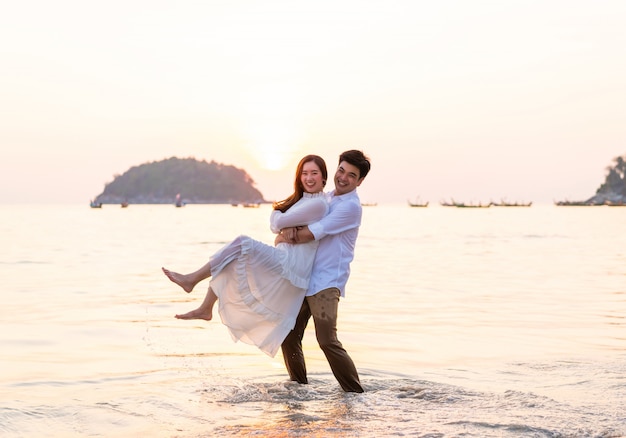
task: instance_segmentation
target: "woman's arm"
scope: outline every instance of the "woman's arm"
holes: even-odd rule
[[[292,227],[310,224],[324,217],[328,210],[328,203],[322,196],[318,198],[304,198],[299,201],[284,213],[277,210],[273,211],[270,218],[270,227],[273,232],[278,233],[281,229]]]
[[[315,240],[319,240],[326,236],[340,233],[359,226],[361,221],[362,210],[359,204],[351,202],[342,202],[331,212],[318,221],[311,222],[307,225],[287,228],[282,230],[281,235],[281,241],[289,243],[306,243]]]
[[[308,226],[304,225],[306,226],[290,227],[282,229],[275,239],[274,245],[276,245],[279,243],[289,243],[293,244],[298,243],[306,243],[315,240],[313,233],[309,230]]]

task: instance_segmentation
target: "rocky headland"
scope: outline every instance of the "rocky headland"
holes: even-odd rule
[[[586,204],[596,205],[613,204],[626,204],[626,155],[614,158],[612,166],[607,167],[607,174],[604,183],[597,189],[596,194],[584,202]]]

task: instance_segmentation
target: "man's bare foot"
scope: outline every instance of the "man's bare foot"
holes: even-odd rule
[[[207,310],[203,310],[199,308],[194,310],[193,310],[184,314],[178,314],[174,316],[178,319],[190,320],[197,319],[201,319],[209,321],[212,319],[212,309]]]
[[[162,270],[167,277],[173,282],[181,287],[185,291],[188,293],[192,291],[196,284],[189,279],[189,275],[181,274],[174,272],[162,267]]]

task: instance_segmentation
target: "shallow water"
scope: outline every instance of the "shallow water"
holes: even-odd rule
[[[339,335],[360,371],[365,394],[343,394],[333,377],[309,327],[304,343],[311,384],[303,386],[288,381],[280,353],[272,359],[245,344],[234,344],[220,322],[178,321],[172,315],[196,306],[206,291],[200,284],[192,294],[181,292],[159,272],[162,265],[183,271],[195,269],[223,244],[242,232],[270,243],[269,205],[257,209],[196,205],[177,209],[172,206],[104,206],[101,210],[75,205],[1,206],[0,253],[3,305],[0,311],[0,436],[236,436],[609,437],[626,435],[626,267],[626,208],[533,206],[529,208],[458,209],[435,206],[416,210],[400,204],[366,207],[347,295],[340,304]]]

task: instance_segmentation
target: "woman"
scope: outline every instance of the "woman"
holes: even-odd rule
[[[307,288],[318,242],[314,241],[304,244],[280,243],[274,247],[242,235],[215,253],[203,267],[189,274],[182,274],[161,268],[170,280],[189,292],[202,280],[212,277],[206,296],[200,307],[185,314],[175,316],[180,319],[200,319],[211,320],[213,306],[219,297],[219,313],[223,323],[227,326],[233,338],[256,346],[271,357],[275,355],[282,342],[293,327]],[[327,169],[324,160],[316,155],[307,155],[298,163],[294,184],[294,192],[284,200],[274,203],[270,221],[270,229],[277,234],[285,228],[311,224],[328,213],[328,202],[323,192],[327,179]]]

